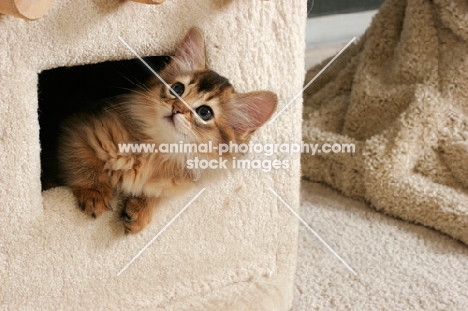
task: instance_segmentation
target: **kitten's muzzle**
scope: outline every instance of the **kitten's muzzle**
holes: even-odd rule
[[[186,113],[189,109],[183,103],[179,101],[175,101],[173,105],[172,111],[173,115],[177,114],[178,113],[182,113],[182,114]]]

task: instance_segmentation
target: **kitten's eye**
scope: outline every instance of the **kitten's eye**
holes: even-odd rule
[[[185,88],[183,84],[179,82],[177,82],[171,86],[171,94],[175,96],[176,93],[180,98],[184,92]]]
[[[208,106],[204,105],[199,107],[196,109],[197,114],[201,117],[202,120],[207,121],[213,118],[213,112],[211,108]]]

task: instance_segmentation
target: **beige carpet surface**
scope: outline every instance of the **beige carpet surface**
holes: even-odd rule
[[[364,36],[341,55],[305,92],[303,140],[322,145],[326,143],[355,143],[356,153],[305,155],[302,159],[303,175],[309,180],[322,182],[330,185],[351,197],[364,199],[378,210],[402,219],[436,229],[464,242],[468,243],[468,115],[467,103],[468,91],[468,18],[468,3],[463,0],[389,0],[384,3]],[[326,62],[310,70],[306,78],[307,82],[324,66]]]
[[[141,55],[171,55],[187,30],[196,25],[205,33],[208,65],[229,79],[239,92],[267,89],[278,93],[280,108],[301,90],[304,77],[304,35],[306,15],[306,3],[302,1],[241,1],[217,0],[195,1],[168,0],[156,6],[118,0],[54,1],[50,12],[38,21],[29,22],[9,16],[0,15],[0,171],[0,213],[6,217],[0,229],[0,309],[9,310],[288,310],[292,303],[293,283],[297,254],[297,223],[267,188],[272,187],[295,209],[299,208],[300,155],[288,157],[291,162],[290,169],[265,173],[260,170],[236,170],[218,182],[203,185],[166,203],[155,213],[153,222],[141,234],[125,236],[116,211],[94,220],[84,215],[78,208],[70,190],[66,188],[54,188],[41,193],[40,176],[41,171],[38,114],[38,73],[46,69],[133,58],[132,53],[118,40],[119,35]],[[302,108],[298,101],[271,124],[255,133],[254,141],[300,141]],[[118,277],[118,272],[193,198],[203,186],[207,190]]]
[[[319,311],[355,310],[386,311],[393,310],[429,311],[468,310],[468,249],[466,245],[434,230],[399,220],[382,214],[366,204],[344,196],[329,188],[319,184],[305,181],[302,185],[302,201],[300,213],[304,220],[357,272],[357,276],[351,274],[302,224],[299,231],[298,263],[295,283],[293,311]]]

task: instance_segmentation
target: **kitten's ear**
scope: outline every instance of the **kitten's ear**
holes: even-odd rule
[[[276,109],[278,100],[275,93],[266,91],[258,91],[242,94],[235,94],[234,97],[229,104],[226,110],[226,116],[228,119],[230,124],[234,129],[237,137],[241,139],[247,139],[260,127],[265,124],[272,115]]]
[[[170,71],[174,74],[190,71],[200,70],[205,68],[205,51],[204,38],[201,30],[195,27],[192,27],[185,36],[181,43],[180,43],[172,60],[169,67],[169,71]]]

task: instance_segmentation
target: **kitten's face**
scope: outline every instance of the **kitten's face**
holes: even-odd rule
[[[203,36],[198,29],[192,28],[183,40],[170,64],[161,72],[160,77],[172,88],[170,89],[156,77],[150,85],[149,97],[152,100],[146,100],[146,109],[142,110],[141,115],[148,127],[146,131],[157,143],[193,143],[198,144],[212,142],[213,146],[232,141],[240,144],[248,141],[253,132],[267,121],[276,109],[277,103],[277,96],[271,92],[253,92],[245,94],[237,94],[228,80],[210,69],[205,68],[205,58]]]
[[[158,126],[158,130],[164,133],[164,138],[169,142],[206,143],[211,140],[214,144],[220,143],[223,136],[229,136],[233,141],[235,138],[229,129],[225,116],[228,112],[224,108],[228,107],[234,95],[233,88],[227,79],[210,70],[198,70],[185,74],[163,78],[170,86],[172,90],[160,82],[152,87],[152,93],[160,99],[160,103],[153,108],[157,111]],[[173,94],[176,93],[178,97]]]

